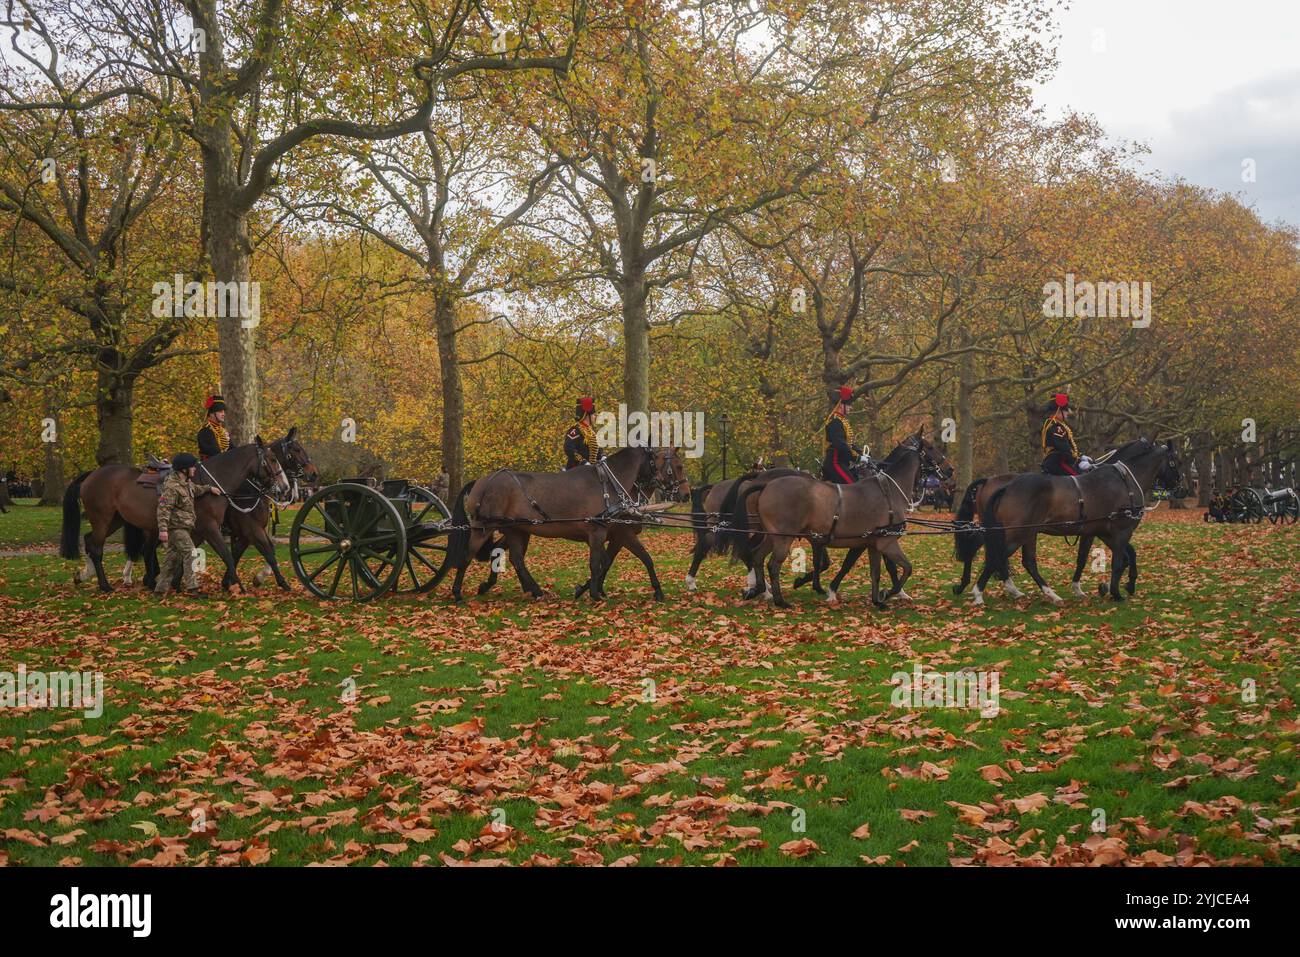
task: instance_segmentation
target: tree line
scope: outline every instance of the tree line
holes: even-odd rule
[[[335,476],[372,468],[423,479],[445,471],[452,485],[499,465],[553,468],[575,394],[594,394],[602,409],[706,411],[705,477],[719,474],[724,411],[730,460],[814,463],[830,396],[845,383],[854,389],[854,428],[877,450],[922,423],[946,444],[962,482],[979,473],[1034,467],[1041,405],[1052,392],[1069,390],[1079,411],[1075,430],[1095,450],[1139,433],[1178,437],[1201,475],[1266,482],[1294,481],[1300,280],[1295,229],[1263,220],[1237,198],[1137,170],[1140,147],[1111,145],[1091,117],[1048,118],[1033,107],[1030,86],[1051,72],[1051,4],[1010,0],[858,2],[525,0],[492,5],[192,0],[15,0],[1,29],[12,51],[0,64],[0,214],[6,227],[0,271],[0,462],[61,485],[62,471],[190,447],[207,391],[224,391],[236,440],[296,423]],[[256,283],[258,314],[207,307],[231,302]],[[201,294],[173,299],[157,289],[192,285]]]

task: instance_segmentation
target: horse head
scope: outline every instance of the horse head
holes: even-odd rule
[[[257,464],[254,476],[259,482],[272,488],[280,494],[287,494],[291,489],[291,485],[279,460],[273,449],[265,443],[261,436],[257,435],[254,440],[256,446]]]
[[[290,481],[296,483],[298,479],[305,477],[310,482],[314,483],[319,477],[318,471],[311,461],[305,448],[299,439],[299,429],[294,425],[285,436],[273,442],[270,447],[281,467]]]
[[[690,485],[686,475],[684,460],[677,447],[657,449],[647,447],[643,450],[646,454],[637,479],[637,485],[647,491],[656,491],[672,501],[679,502],[688,501],[690,497]]]

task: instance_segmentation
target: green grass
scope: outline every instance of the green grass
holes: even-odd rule
[[[1036,598],[1010,602],[994,587],[983,610],[953,597],[949,539],[910,535],[903,543],[916,566],[911,603],[875,612],[866,600],[866,562],[848,580],[837,609],[801,589],[788,612],[737,600],[742,574],[718,558],[703,566],[698,593],[680,589],[691,545],[681,532],[648,534],[669,601],[652,603],[640,563],[621,556],[601,607],[566,597],[586,574],[583,548],[536,540],[529,567],[557,597],[532,603],[508,574],[493,594],[455,607],[442,595],[329,605],[263,588],[243,596],[157,602],[138,587],[105,596],[70,581],[76,565],[47,555],[7,559],[0,566],[0,611],[7,623],[0,670],[102,670],[107,703],[98,720],[70,710],[9,710],[0,715],[0,858],[16,864],[126,864],[168,853],[187,863],[439,863],[449,861],[807,864],[1003,862],[1013,858],[1103,862],[1118,854],[1153,861],[1297,864],[1297,588],[1295,528],[1206,526],[1159,512],[1136,535],[1142,574],[1136,599],[1118,605],[1093,597],[1055,608]],[[996,670],[1003,696],[996,718],[971,710],[891,707],[891,675],[919,661],[930,671]],[[23,509],[0,517],[0,542],[52,538],[58,509]],[[1046,578],[1065,594],[1073,549],[1049,539],[1040,551]],[[805,838],[818,850],[797,860],[779,847]],[[214,835],[189,830],[195,806],[217,827]],[[340,701],[340,683],[353,677],[357,702]],[[1106,833],[1092,832],[1096,809],[1105,813]],[[1255,701],[1242,700],[1244,681],[1254,682]]]

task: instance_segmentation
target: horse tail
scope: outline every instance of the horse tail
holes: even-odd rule
[[[719,506],[718,513],[720,520],[730,515],[734,512],[741,487],[757,473],[747,473],[734,480]],[[715,535],[712,550],[714,554],[721,555],[734,554],[734,542],[725,528],[720,528]],[[726,519],[729,527],[731,519]]]
[[[761,491],[766,487],[766,483],[752,485],[736,496],[734,507],[731,514],[728,544],[733,557],[748,566],[752,564],[752,553],[762,535],[751,535],[748,512],[748,500],[750,496]]]
[[[690,495],[691,505],[691,522],[697,547],[702,546],[709,533],[707,526],[707,516],[704,510],[705,497],[714,485],[710,484],[704,486],[692,487]]]
[[[446,557],[444,567],[461,568],[469,563],[469,543],[471,534],[465,500],[476,482],[472,480],[465,483],[456,498],[452,513],[452,524],[455,526],[448,535]]]
[[[142,529],[129,523],[124,523],[123,530],[126,559],[133,562],[141,560],[144,555],[145,535]]]
[[[1005,529],[997,516],[997,509],[1009,486],[1005,486],[994,493],[984,514],[986,560],[992,573],[1001,580],[1005,580],[1009,575],[1009,564]]]
[[[89,475],[91,471],[86,471],[77,476],[67,487],[63,500],[63,514],[60,545],[60,556],[66,559],[76,559],[81,557],[81,538],[80,534],[81,518],[80,493],[83,480]]]
[[[958,561],[965,563],[972,561],[984,544],[984,533],[978,529],[967,528],[958,530],[954,536],[954,544],[955,556]],[[975,516],[978,494],[989,479],[979,478],[972,482],[967,488],[955,517],[957,522],[970,522]]]

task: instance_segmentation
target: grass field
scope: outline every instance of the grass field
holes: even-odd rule
[[[47,554],[0,559],[1,671],[102,671],[105,709],[98,719],[71,708],[0,710],[0,863],[19,864],[651,864],[1300,863],[1299,529],[1203,525],[1196,514],[1159,511],[1135,535],[1141,570],[1137,598],[1117,605],[1093,596],[1055,608],[1035,597],[1012,603],[994,586],[983,610],[952,597],[951,541],[938,536],[903,539],[916,567],[911,602],[875,612],[866,600],[866,563],[847,580],[838,609],[801,589],[788,612],[738,601],[743,574],[718,558],[704,565],[696,594],[681,589],[691,542],[680,532],[648,535],[669,597],[653,603],[639,562],[619,559],[603,606],[566,597],[585,575],[585,548],[537,541],[528,555],[535,576],[557,596],[537,603],[522,598],[512,575],[492,595],[454,606],[442,595],[329,605],[268,588],[222,597],[209,571],[206,598],[155,600],[138,585],[107,596],[70,580],[77,565]],[[997,673],[1000,711],[892,705],[893,675],[918,663],[928,671]],[[0,547],[54,540],[58,510],[21,508],[0,517]],[[1074,552],[1058,538],[1039,551],[1047,579],[1064,594]],[[107,559],[115,579],[122,556]]]

